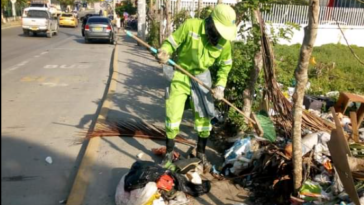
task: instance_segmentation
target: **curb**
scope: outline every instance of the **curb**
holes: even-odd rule
[[[97,151],[99,147],[101,141],[100,137],[94,137],[89,140],[85,153],[83,157],[75,179],[70,193],[67,201],[67,205],[81,205],[87,193],[87,189],[89,184],[90,179],[92,176],[92,168],[96,160],[98,153]],[[114,49],[113,55],[112,70],[111,69],[112,74],[109,80],[110,83],[99,114],[95,126],[90,130],[94,130],[105,122],[112,101],[112,97],[115,92],[117,83],[118,59],[118,45],[116,45]]]
[[[7,27],[8,26],[4,27],[2,25],[1,30],[4,30],[17,27],[21,27],[21,24],[17,25],[15,25]]]

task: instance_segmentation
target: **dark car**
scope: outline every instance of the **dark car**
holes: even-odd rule
[[[88,18],[95,16],[100,16],[97,14],[86,14],[85,16],[81,18],[82,24],[82,36],[85,36],[84,31],[85,31],[85,27],[88,20]]]
[[[108,40],[110,44],[115,44],[116,42],[115,34],[115,30],[109,18],[103,17],[97,16],[99,17],[92,17],[88,18],[88,20],[85,26],[85,43],[87,43],[91,40]]]

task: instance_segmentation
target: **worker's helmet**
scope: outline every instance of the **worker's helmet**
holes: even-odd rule
[[[228,5],[220,4],[218,4],[213,11],[211,15],[217,30],[222,37],[227,40],[235,40],[236,38],[237,33],[236,20],[236,14],[233,8]]]

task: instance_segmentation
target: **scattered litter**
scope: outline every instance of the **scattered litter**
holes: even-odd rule
[[[155,155],[162,156],[164,156],[166,153],[166,147],[162,147],[158,148],[153,148],[152,151]],[[179,159],[180,155],[178,152],[174,151],[173,154],[174,160],[175,160]]]
[[[67,200],[65,198],[64,200],[60,200],[59,203],[60,204],[66,204],[67,202]]]
[[[144,153],[139,153],[137,156],[138,159],[142,159],[144,155]]]
[[[48,164],[52,164],[53,162],[53,161],[52,157],[48,156],[48,158],[47,156],[45,160]]]
[[[195,197],[203,195],[210,192],[211,184],[209,180],[202,180],[198,172],[196,171],[198,166],[194,166],[194,169],[189,171],[186,175],[180,173],[180,169],[176,169],[176,173],[161,167],[156,163],[144,161],[136,161],[132,166],[129,172],[122,177],[117,187],[115,198],[116,205],[162,205],[169,204],[180,205],[187,204],[189,201],[186,194]]]
[[[197,172],[192,171],[192,172],[187,173],[186,176],[191,183],[200,185],[202,184],[202,180],[200,176]]]
[[[329,198],[329,196],[322,188],[318,183],[308,180],[309,181],[305,181],[301,188],[299,192],[300,198],[304,199],[306,201],[318,201],[320,202],[324,200],[328,200]]]
[[[331,182],[330,177],[326,174],[319,174],[315,176],[313,180],[321,185],[323,185],[330,184]]]
[[[157,187],[162,190],[169,191],[171,191],[174,185],[173,178],[167,174],[162,175],[158,180],[157,183]]]

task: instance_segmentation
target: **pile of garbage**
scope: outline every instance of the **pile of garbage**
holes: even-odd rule
[[[136,161],[132,166],[129,172],[123,176],[117,188],[115,199],[117,205],[173,205],[190,204],[190,197],[197,197],[210,192],[211,186],[210,181],[201,179],[200,175],[202,174],[201,167],[197,165],[201,161],[193,157],[193,159],[182,159],[175,163],[175,166],[173,170],[163,168],[159,165],[153,162],[143,161]]]
[[[250,200],[257,204],[364,204],[364,128],[359,128],[361,126],[352,123],[350,118],[340,113],[323,113],[316,108],[315,111],[317,115],[331,123],[336,124],[336,129],[331,133],[323,131],[315,132],[305,129],[302,133],[303,182],[297,196],[294,196],[293,183],[292,143],[290,139],[286,137],[272,136],[263,136],[259,137],[255,133],[251,134],[241,134],[226,141],[235,140],[229,149],[225,150],[224,156],[225,162],[221,167],[214,167],[212,173],[216,179],[232,179],[234,183],[241,187],[250,191]],[[354,141],[353,135],[356,126],[358,127],[359,135]]]

